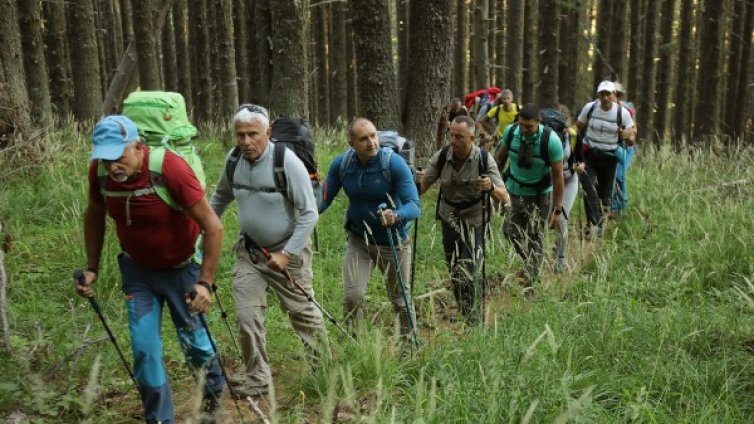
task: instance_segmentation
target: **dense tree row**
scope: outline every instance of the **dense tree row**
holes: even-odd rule
[[[654,140],[672,140],[676,144],[710,135],[743,136],[752,132],[752,75],[752,32],[754,28],[754,2],[743,0],[447,0],[250,0],[72,0],[66,1],[0,0],[0,61],[0,83],[19,111],[4,127],[50,126],[54,117],[90,120],[116,110],[125,93],[137,88],[174,90],[183,93],[196,121],[227,119],[239,102],[258,102],[269,106],[275,113],[304,115],[319,126],[332,125],[357,114],[369,116],[382,128],[396,128],[419,140],[431,140],[437,114],[449,98],[491,85],[512,89],[520,102],[559,103],[575,108],[592,98],[595,85],[604,78],[620,80],[637,106],[637,117],[642,136]],[[9,114],[0,111],[0,120],[7,121]]]

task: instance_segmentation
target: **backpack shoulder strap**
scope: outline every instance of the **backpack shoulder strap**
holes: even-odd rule
[[[240,159],[241,153],[240,149],[237,145],[232,151],[230,155],[227,159],[225,167],[225,171],[226,179],[232,188],[234,181],[234,174],[237,166]]]
[[[543,126],[543,130],[540,139],[540,155],[546,166],[550,166],[549,155],[549,140],[551,136],[552,132],[551,128],[547,126]]]
[[[150,149],[148,167],[150,175],[150,181],[155,191],[159,198],[172,208],[179,211],[183,210],[174,200],[164,183],[163,171],[163,167],[165,155],[168,149],[165,147],[154,147]]]
[[[594,101],[591,106],[587,114],[586,119],[586,124],[588,125],[592,117],[597,105],[598,101]]]
[[[344,180],[348,169],[351,165],[353,158],[355,155],[355,151],[350,147],[345,153],[339,167],[339,176],[341,184]]]
[[[273,158],[273,176],[276,190],[286,196],[287,190],[287,183],[284,164],[286,148],[285,144],[281,143],[277,143],[274,145]]]
[[[440,154],[438,158],[437,167],[438,171],[438,175],[442,173],[443,170],[446,163],[448,150],[450,149],[450,145],[446,145],[440,150]]]
[[[621,104],[619,103],[618,102],[617,116],[616,123],[618,130],[618,137],[620,143],[620,132],[622,129],[622,113],[623,109]]]
[[[480,157],[478,163],[479,170],[479,174],[480,176],[486,174],[487,168],[488,156],[488,152],[485,148],[480,148]]]
[[[511,145],[513,138],[515,130],[518,128],[518,123],[514,122],[511,126],[508,132],[504,141],[505,147],[506,147],[510,150]]]
[[[380,148],[380,162],[381,170],[383,177],[390,186],[392,183],[392,177],[390,168],[390,164],[394,151],[390,148]]]

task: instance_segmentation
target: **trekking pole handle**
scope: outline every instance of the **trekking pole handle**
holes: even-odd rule
[[[384,212],[387,208],[387,204],[383,202],[378,205],[379,210],[382,212]],[[381,224],[382,222],[383,226],[387,226],[387,222],[384,213],[381,213],[380,216]]]
[[[76,281],[79,286],[85,286],[86,282],[84,271],[81,269],[76,269],[73,273],[73,277]],[[87,298],[92,307],[97,314],[101,314],[101,310],[98,303],[93,296]]]

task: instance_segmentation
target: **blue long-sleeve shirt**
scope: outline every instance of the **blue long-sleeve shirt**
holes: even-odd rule
[[[349,155],[348,151],[335,158],[329,169],[324,189],[324,200],[320,208],[320,214],[326,211],[342,187],[349,199],[349,205],[346,215],[345,228],[362,238],[366,235],[369,241],[381,245],[388,245],[387,229],[381,225],[377,212],[380,204],[385,203],[395,211],[398,221],[396,226],[402,240],[407,238],[411,222],[420,216],[421,212],[419,196],[412,173],[407,163],[397,154],[392,154],[388,167],[391,182],[384,177],[382,169],[382,155],[388,154],[386,149],[381,149],[379,153],[364,166],[352,152],[353,158],[347,165],[341,181],[341,167],[345,158]],[[388,199],[388,192],[396,207],[392,208]]]

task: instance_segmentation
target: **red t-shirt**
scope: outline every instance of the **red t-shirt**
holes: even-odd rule
[[[98,162],[93,160],[89,170],[89,196],[96,203],[105,202],[108,213],[115,222],[117,234],[122,248],[137,264],[150,269],[165,269],[176,265],[188,259],[194,252],[195,243],[200,231],[198,224],[186,213],[175,210],[160,199],[156,193],[130,198],[130,213],[131,225],[127,225],[126,197],[109,197],[105,200],[99,190],[97,174]],[[181,158],[171,152],[166,152],[163,164],[163,183],[169,191],[176,203],[186,210],[197,204],[204,196],[204,191],[189,165]],[[130,191],[151,186],[148,167],[149,149],[145,145],[142,172],[122,184],[108,178],[106,189],[110,191]]]

